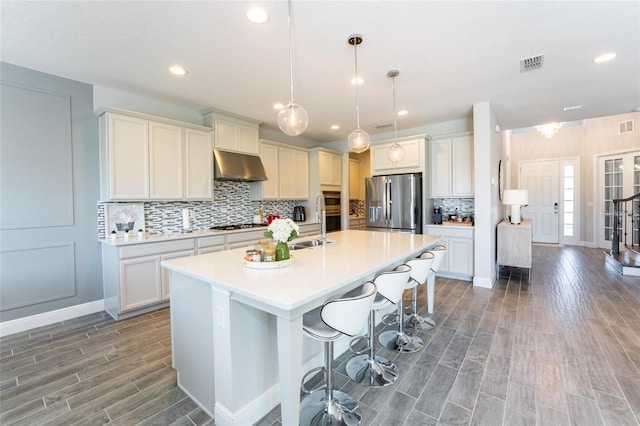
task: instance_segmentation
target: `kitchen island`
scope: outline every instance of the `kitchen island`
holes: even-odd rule
[[[245,268],[242,263],[244,248],[161,262],[162,266],[170,270],[171,300],[171,323],[173,366],[178,372],[178,385],[204,410],[214,418],[217,425],[242,425],[254,423],[281,402],[282,425],[298,425],[303,338],[302,325],[303,314],[373,278],[377,272],[390,269],[441,241],[439,236],[350,230],[330,233],[328,245],[292,251],[292,265],[282,268],[267,270]]]

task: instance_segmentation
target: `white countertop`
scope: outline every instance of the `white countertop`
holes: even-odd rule
[[[273,313],[292,312],[325,295],[329,296],[353,283],[363,282],[372,278],[375,273],[402,262],[410,255],[418,254],[439,241],[441,237],[431,235],[348,230],[329,233],[328,239],[333,242],[325,246],[290,251],[293,261],[291,266],[272,270],[252,269],[242,266],[242,260],[245,253],[244,248],[170,260],[162,262],[162,266],[230,291],[238,298],[265,306]]]
[[[267,230],[267,226],[258,227],[242,229],[226,230],[198,230],[186,233],[169,233],[153,234],[145,233],[142,238],[138,238],[137,233],[133,232],[126,240],[121,236],[115,239],[107,238],[99,238],[98,241],[104,244],[115,246],[120,246],[156,242],[164,242],[182,239],[197,238],[247,232],[263,230],[263,232]],[[319,223],[312,221],[306,221],[304,222],[296,222],[299,226],[306,225],[311,225],[315,224],[319,225]]]

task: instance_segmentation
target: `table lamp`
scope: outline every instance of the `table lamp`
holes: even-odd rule
[[[510,190],[505,190],[503,195],[503,199],[502,201],[504,205],[508,205],[511,207],[511,211],[510,220],[511,224],[521,224],[521,211],[520,213],[521,206],[528,204],[528,191],[520,189],[512,189]]]

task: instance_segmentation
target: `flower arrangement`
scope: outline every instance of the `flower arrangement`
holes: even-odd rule
[[[298,236],[299,226],[290,219],[275,219],[268,227],[264,234],[265,237],[272,238],[279,242],[285,243],[292,240]]]

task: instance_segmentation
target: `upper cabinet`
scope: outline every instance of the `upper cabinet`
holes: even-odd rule
[[[278,144],[265,141],[261,141],[260,155],[268,180],[250,183],[252,200],[298,200],[307,199],[309,195],[309,160],[307,151],[283,146]]]
[[[326,151],[318,151],[319,159],[320,181],[320,185],[330,185],[341,186],[341,155]]]
[[[452,138],[433,140],[429,142],[430,174],[431,188],[430,197],[474,197],[473,175],[474,173],[473,148],[473,135],[466,135]]]
[[[211,126],[214,130],[214,145],[216,149],[252,154],[256,155],[260,155],[259,133],[259,126],[260,122],[246,118],[232,115],[212,108],[208,108],[202,112],[204,123]]]
[[[99,119],[100,137],[101,200],[128,200],[133,201],[150,200],[211,199],[213,194],[213,173],[211,133],[209,128],[160,118],[150,120],[147,115],[127,111],[123,114],[109,110],[101,114]]]
[[[404,158],[400,161],[395,163],[390,160],[388,154],[389,148],[393,145],[394,141],[380,143],[371,147],[371,173],[373,176],[378,175],[422,172],[424,168],[424,147],[425,141],[423,136],[419,138],[413,138],[397,141],[404,149]]]
[[[363,190],[364,184],[364,179],[361,174],[360,171],[361,162],[358,160],[350,158],[349,161],[349,200],[364,200]]]

